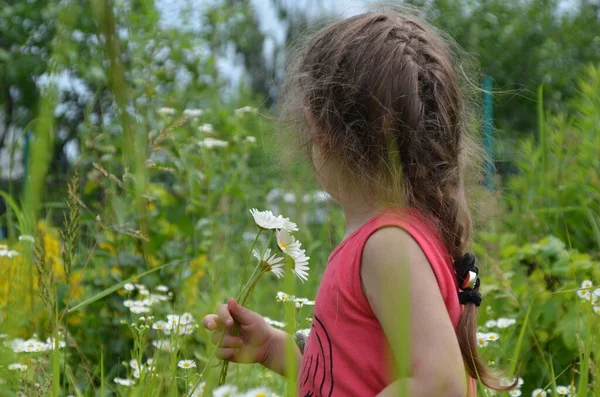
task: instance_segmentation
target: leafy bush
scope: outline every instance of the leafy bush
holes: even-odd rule
[[[569,247],[577,248],[585,252],[600,253],[600,67],[589,66],[579,81],[579,95],[567,107],[573,111],[550,116],[544,115],[540,102],[538,140],[529,139],[522,142],[516,161],[519,172],[507,179],[503,200],[506,204],[507,210],[501,224],[503,230],[516,231],[522,242],[538,239],[548,234],[554,235],[566,242]]]

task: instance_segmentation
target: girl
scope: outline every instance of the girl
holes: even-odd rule
[[[467,113],[450,51],[441,38],[421,20],[403,13],[366,13],[334,24],[313,34],[288,80],[286,109],[297,110],[304,124],[302,139],[310,144],[310,156],[322,187],[342,205],[345,214],[347,236],[331,254],[316,297],[313,326],[304,351],[297,350],[299,397],[398,396],[475,396],[475,378],[492,387],[497,384],[476,351],[476,307],[480,305],[479,282],[473,256],[468,254],[472,225],[466,195],[466,170],[477,151],[468,131]],[[203,320],[206,328],[212,331],[218,357],[236,362],[259,363],[281,374],[285,373],[285,346],[288,335],[267,325],[262,317],[231,300]],[[235,320],[242,326],[239,338],[228,334]]]

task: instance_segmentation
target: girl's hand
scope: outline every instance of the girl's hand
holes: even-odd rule
[[[258,363],[265,364],[270,361],[270,353],[277,338],[275,337],[277,330],[268,325],[262,316],[241,306],[232,298],[225,304],[219,307],[216,314],[209,314],[203,320],[203,324],[206,329],[213,332],[211,338],[213,344],[218,345],[216,355],[219,359],[232,361],[238,363]],[[239,322],[239,336],[232,336],[231,332],[235,321]]]

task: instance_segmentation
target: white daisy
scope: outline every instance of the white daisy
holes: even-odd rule
[[[293,273],[300,279],[303,281],[307,280],[309,267],[308,264],[310,257],[306,256],[306,251],[301,248],[301,243],[298,241],[288,232],[284,230],[281,230],[276,233],[278,245],[283,252],[293,259],[294,263]]]
[[[591,280],[584,280],[581,285],[581,288],[592,288],[593,284]]]
[[[486,333],[477,332],[476,337],[478,347],[484,347],[488,346],[488,342],[487,335]]]
[[[233,397],[238,395],[238,388],[232,385],[223,385],[213,390],[213,397]]]
[[[274,273],[276,277],[281,278],[283,275],[284,271],[283,267],[285,263],[282,263],[283,259],[282,257],[279,257],[275,254],[271,255],[271,249],[267,248],[262,258],[260,254],[256,249],[253,250],[253,254],[255,258],[261,262],[263,266],[268,267],[270,272]]]
[[[497,322],[494,320],[490,320],[486,322],[485,325],[486,328],[493,328],[497,326]]]
[[[23,364],[17,363],[12,364],[8,365],[8,369],[11,370],[15,371],[17,370],[24,371],[28,369],[28,366]]]
[[[173,346],[169,340],[168,340],[162,339],[164,340],[156,340],[152,341],[152,345],[157,348],[161,350],[169,352],[173,352],[174,350]]]
[[[181,324],[185,325],[190,324],[194,322],[194,318],[193,317],[190,313],[186,312],[187,313],[183,313],[180,317],[180,320]]]
[[[547,392],[540,388],[536,389],[532,392],[532,397],[547,397]]]
[[[289,299],[295,299],[295,297],[293,296],[291,296],[281,291],[278,291],[276,295],[276,300],[280,302],[287,302],[291,300]]]
[[[519,387],[523,386],[524,382],[524,379],[520,377],[519,377],[517,381],[517,387],[521,388]]]
[[[562,395],[569,395],[570,393],[569,388],[566,386],[557,386],[556,390],[557,394]]]
[[[179,368],[186,369],[196,368],[196,363],[192,360],[180,360],[177,365],[178,365]]]
[[[130,306],[130,311],[135,314],[147,313],[150,312],[150,308],[145,306],[132,306],[131,308]]]
[[[130,360],[129,364],[131,368],[135,369],[139,369],[139,365],[137,361],[135,359],[131,359],[133,360]]]
[[[285,230],[288,234],[293,231],[298,231],[298,227],[295,223],[290,221],[289,218],[282,217],[281,215],[275,216],[271,211],[267,210],[263,211],[259,211],[255,208],[249,210],[253,217],[255,222],[259,228],[267,230]]]
[[[497,341],[499,338],[500,337],[499,334],[493,332],[485,334],[488,341]]]
[[[134,284],[130,283],[126,283],[124,286],[124,289],[128,291],[134,291],[135,289],[135,288]]]
[[[502,378],[500,378],[499,382],[500,386],[505,387],[507,387],[513,385],[514,382],[515,381],[504,377]]]
[[[578,289],[577,294],[580,298],[585,300],[590,301],[592,300],[592,293],[588,290],[590,289],[582,289],[584,290],[579,290]]]
[[[593,309],[594,313],[600,315],[600,306],[594,306]]]
[[[507,328],[512,325],[516,323],[516,321],[515,319],[507,318],[499,318],[497,321],[497,327],[500,328]]]
[[[520,389],[514,389],[509,392],[509,396],[521,396],[522,393]]]
[[[156,288],[157,291],[162,292],[168,292],[169,288],[167,286],[163,285],[158,285]]]

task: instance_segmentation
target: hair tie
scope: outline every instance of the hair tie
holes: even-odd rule
[[[478,277],[479,270],[477,266],[475,266],[476,260],[475,256],[472,253],[468,252],[466,254],[454,261],[454,267],[457,277],[459,292],[459,301],[462,306],[468,303],[472,303],[479,307],[481,303],[482,298],[479,292],[480,280]]]

